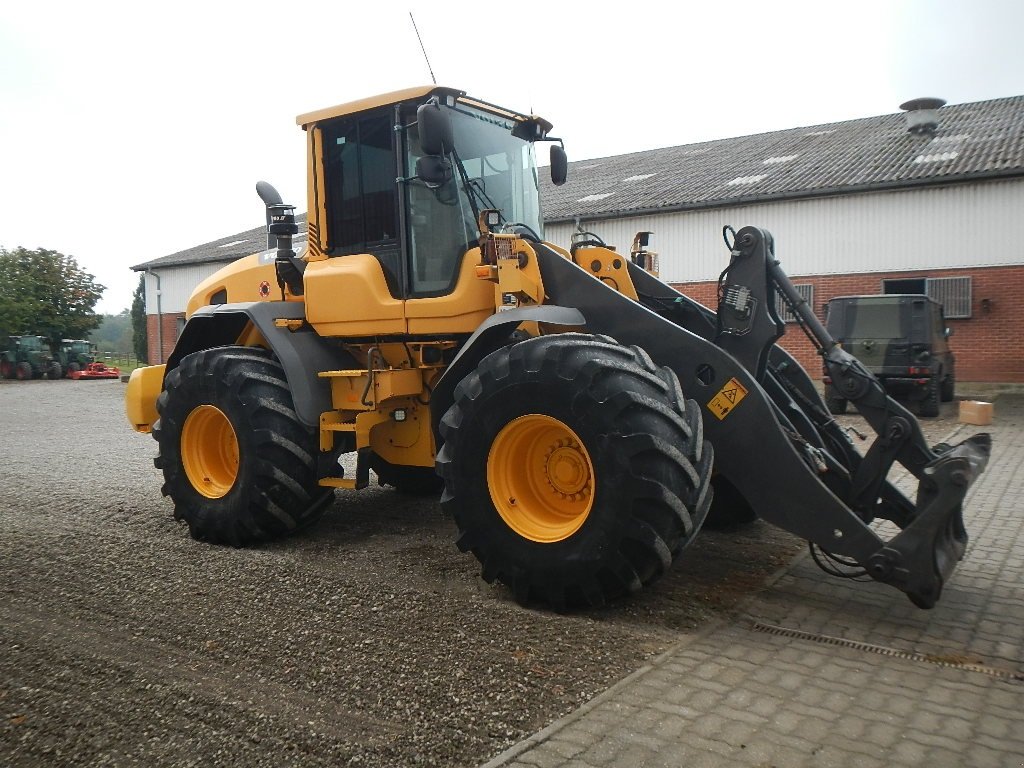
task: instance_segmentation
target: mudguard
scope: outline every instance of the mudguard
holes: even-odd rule
[[[459,382],[475,369],[484,357],[509,342],[512,333],[522,322],[534,322],[571,327],[586,326],[586,320],[582,312],[573,308],[548,304],[503,311],[491,316],[481,324],[461,348],[435,386],[431,394],[431,415],[436,446],[440,446],[442,442],[439,431],[440,421],[454,401],[454,391]]]
[[[173,370],[186,355],[205,349],[235,344],[250,322],[256,327],[284,368],[298,417],[308,426],[318,427],[321,413],[333,409],[329,381],[316,375],[320,371],[360,367],[349,354],[309,329],[290,330],[275,325],[277,319],[302,320],[306,317],[304,303],[275,301],[212,305],[197,310],[188,321],[167,363],[167,371]]]

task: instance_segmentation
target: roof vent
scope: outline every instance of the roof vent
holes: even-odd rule
[[[908,101],[900,105],[900,109],[905,110],[907,129],[911,134],[922,136],[933,136],[938,128],[938,109],[947,104],[944,99],[928,97],[924,97]]]

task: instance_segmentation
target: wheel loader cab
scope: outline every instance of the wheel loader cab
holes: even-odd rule
[[[477,279],[474,269],[479,262],[477,219],[480,209],[498,209],[503,222],[521,224],[538,234],[541,230],[538,178],[532,139],[518,126],[539,124],[498,108],[463,98],[462,92],[432,88],[395,103],[372,103],[336,108],[337,113],[299,118],[307,131],[312,170],[309,187],[310,247],[304,283],[309,322],[324,336],[373,336],[403,334],[471,333],[494,309],[494,284]],[[430,121],[419,119],[425,104],[431,110]]]

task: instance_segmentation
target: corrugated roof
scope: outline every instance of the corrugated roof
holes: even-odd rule
[[[570,163],[568,183],[557,188],[542,174],[545,221],[605,218],[778,199],[962,181],[976,178],[1024,175],[1024,95],[943,107],[938,110],[939,126],[934,136],[919,136],[908,133],[904,113],[899,113],[653,150]]]
[[[141,271],[163,267],[207,263],[229,263],[239,258],[266,250],[267,237],[266,224],[257,228],[226,237],[131,267],[132,270]],[[304,213],[295,217],[300,230],[293,240],[297,250],[305,244],[307,215]]]
[[[566,185],[555,187],[546,174],[540,174],[546,222],[607,218],[780,199],[965,181],[977,178],[1024,175],[1024,95],[943,107],[938,110],[939,126],[934,136],[917,136],[907,132],[904,113],[900,113],[573,162]],[[131,267],[137,271],[190,264],[227,262],[265,249],[266,232],[263,226]],[[306,214],[296,217],[301,229],[295,245],[304,244]]]

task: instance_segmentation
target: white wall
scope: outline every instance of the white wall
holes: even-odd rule
[[[199,283],[230,262],[155,268],[154,272],[160,276],[160,312],[164,314],[184,312],[191,294]],[[146,293],[145,297],[147,314],[157,314],[157,280],[153,273],[145,273]]]
[[[775,237],[776,255],[789,275],[834,274],[1024,264],[1024,240],[1013,231],[1024,209],[1024,178],[941,187],[755,204],[743,206],[582,223],[584,228],[594,232],[626,254],[637,231],[653,230],[650,249],[659,252],[661,279],[672,282],[700,282],[716,279],[729,260],[721,237],[722,225],[729,224],[738,230],[748,224],[768,229]],[[562,223],[545,226],[545,239],[567,248],[576,225]]]

